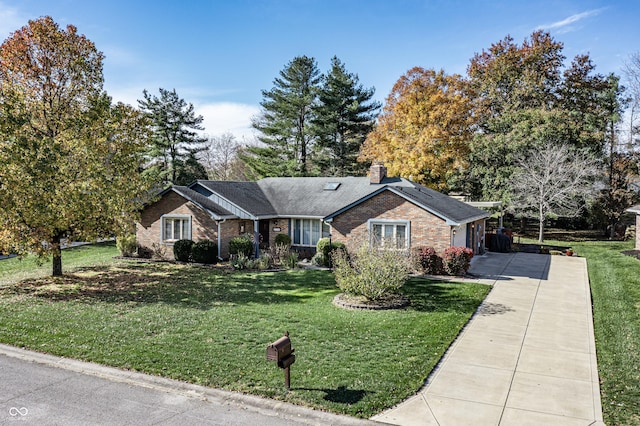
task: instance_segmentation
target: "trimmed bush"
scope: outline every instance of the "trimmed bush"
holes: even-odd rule
[[[460,276],[466,274],[470,266],[470,262],[473,256],[473,252],[471,249],[464,247],[450,247],[446,249],[445,248],[443,260],[445,272],[450,275]]]
[[[423,273],[433,275],[440,275],[444,273],[444,267],[442,258],[438,255],[433,247],[421,246],[416,248],[415,253],[416,258],[417,258]]]
[[[192,247],[194,243],[192,240],[183,239],[175,242],[173,247],[173,251],[175,260],[183,262],[187,262],[190,260],[192,252]]]
[[[316,246],[316,254],[312,259],[312,264],[315,261],[314,265],[327,267],[330,266],[330,262],[332,257],[332,252],[339,249],[342,250],[347,250],[344,244],[340,242],[332,241],[328,238],[320,238]]]
[[[200,263],[211,264],[215,264],[217,261],[218,248],[217,243],[211,240],[201,240],[192,245],[192,258],[194,262]]]
[[[326,256],[321,252],[316,252],[311,259],[311,263],[316,266],[325,267],[329,262]]]
[[[285,245],[286,246],[291,246],[292,241],[290,236],[286,234],[277,234],[275,237],[274,244],[277,246]]]
[[[357,296],[362,296],[369,300],[379,300],[390,294],[397,292],[407,281],[412,266],[410,258],[400,251],[392,250],[379,250],[371,248],[367,244],[363,244],[356,253],[349,256],[345,250],[335,250],[332,254],[336,282],[339,288],[346,294]]]
[[[317,243],[316,246],[316,253],[321,253],[326,257],[328,256],[331,250],[330,238],[320,238]]]
[[[254,253],[254,244],[251,237],[247,234],[232,238],[229,243],[229,255],[237,255],[242,254],[248,258],[252,257]]]
[[[126,257],[130,257],[134,255],[137,250],[137,243],[135,234],[128,234],[126,235],[121,235],[116,238],[116,246],[122,256]]]

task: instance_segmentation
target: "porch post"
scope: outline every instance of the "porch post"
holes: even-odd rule
[[[259,258],[259,242],[260,238],[259,229],[259,220],[254,220],[254,229],[253,233],[254,239],[254,256],[255,258]]]

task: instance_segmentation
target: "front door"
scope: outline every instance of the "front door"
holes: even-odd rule
[[[261,250],[268,249],[269,247],[269,234],[270,220],[260,220],[259,222],[260,248]]]

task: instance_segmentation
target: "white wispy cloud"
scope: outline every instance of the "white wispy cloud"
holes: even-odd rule
[[[239,142],[253,143],[255,137],[254,130],[251,125],[251,119],[261,113],[258,105],[224,101],[203,101],[187,95],[196,89],[177,89],[178,94],[189,103],[193,103],[196,115],[203,115],[204,135],[217,136],[227,133],[233,134]],[[145,87],[139,85],[112,87],[105,83],[105,89],[115,102],[122,102],[138,108],[138,100],[143,98],[143,91]],[[158,94],[157,90],[146,87],[153,96]],[[150,88],[158,85],[150,84]]]
[[[575,24],[581,21],[590,17],[598,15],[607,8],[601,8],[587,11],[572,15],[562,20],[538,26],[537,29],[552,30],[556,30],[560,33],[564,33],[569,32],[575,30]]]
[[[259,114],[260,110],[258,106],[246,104],[229,102],[215,102],[211,103],[199,104],[194,105],[196,113],[204,117],[203,126],[207,135],[220,135],[224,133],[230,133],[234,135],[238,141],[250,143],[255,139],[254,131],[251,126],[251,118]]]

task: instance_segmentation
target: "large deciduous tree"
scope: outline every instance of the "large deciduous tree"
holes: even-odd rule
[[[262,92],[263,98],[261,104],[262,110],[261,115],[254,120],[253,127],[261,133],[258,137],[263,145],[248,148],[242,159],[258,178],[272,176],[308,176],[318,173],[311,169],[310,153],[316,138],[312,122],[315,107],[317,103],[320,79],[320,73],[315,59],[307,56],[299,56],[290,61],[274,80],[274,87],[270,90]]]
[[[378,127],[368,136],[362,149],[360,159],[372,161],[376,160],[383,161],[391,174],[406,177],[439,190],[449,191],[452,177],[466,167],[472,133],[473,118],[471,114],[471,100],[467,94],[465,82],[460,75],[446,75],[443,70],[437,71],[415,67],[409,71],[396,82],[379,119]]]
[[[151,95],[147,90],[143,90],[143,99],[138,101],[140,107],[149,118],[153,132],[152,141],[152,148],[148,154],[151,165],[150,170],[155,172],[159,178],[170,184],[185,185],[196,179],[206,179],[206,169],[196,160],[196,154],[203,149],[206,138],[199,135],[198,131],[205,130],[202,126],[203,119],[201,115],[196,116],[193,104],[187,102],[178,95],[175,89],[170,91],[160,87],[159,96]]]
[[[635,148],[639,141],[637,136],[640,132],[640,52],[634,52],[625,63],[623,71],[630,100],[629,112],[626,123],[627,148]]]
[[[49,16],[32,21],[9,36],[0,47],[0,226],[3,231],[0,236],[0,250],[10,250],[22,254],[33,252],[40,256],[53,255],[53,276],[62,275],[61,240],[93,240],[114,235],[131,226],[133,215],[139,208],[149,184],[138,172],[146,145],[146,121],[136,110],[122,104],[114,105],[103,90],[102,53],[71,24],[62,30]]]
[[[200,153],[200,157],[207,170],[208,178],[214,180],[230,180],[243,181],[247,180],[245,165],[239,158],[245,148],[242,143],[238,142],[232,133],[225,133],[221,135],[209,137],[205,150]]]
[[[547,32],[536,31],[519,46],[509,36],[473,57],[468,69],[469,80],[475,107],[473,113],[478,120],[478,129],[472,145],[467,189],[477,198],[494,198],[509,201],[509,179],[515,168],[515,160],[530,147],[540,143],[539,141],[562,143],[581,149],[586,149],[600,158],[603,154],[607,112],[601,94],[607,90],[608,85],[605,77],[594,73],[594,66],[587,55],[576,56],[567,69],[563,69],[563,44],[554,40]]]
[[[357,158],[362,145],[368,135],[374,127],[376,118],[381,105],[372,99],[375,92],[373,88],[365,88],[360,84],[357,74],[350,73],[346,70],[345,66],[337,57],[333,57],[331,63],[331,69],[328,74],[322,77],[322,84],[319,93],[319,103],[315,111],[314,125],[318,136],[316,148],[317,152],[317,160],[323,176],[338,176],[363,175],[367,169],[366,164],[358,163]]]
[[[524,153],[515,161],[517,168],[509,183],[514,202],[513,208],[522,214],[536,218],[539,224],[539,231],[538,240],[541,244],[544,240],[544,220],[552,215],[568,217],[577,215],[585,205],[585,200],[593,190],[593,183],[598,171],[596,161],[587,155],[581,153],[564,144],[559,145],[555,143],[541,143],[540,147]]]

